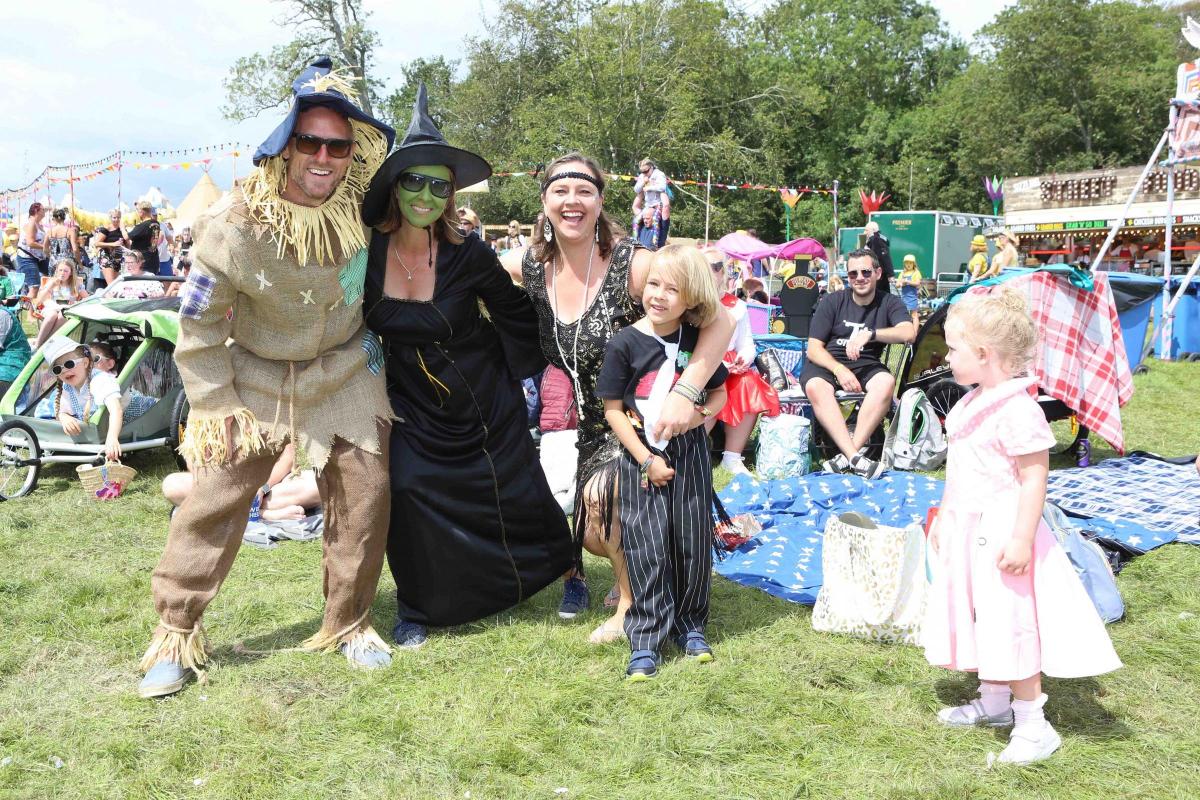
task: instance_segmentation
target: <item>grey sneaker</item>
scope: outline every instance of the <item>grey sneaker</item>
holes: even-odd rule
[[[851,471],[851,463],[843,453],[839,453],[831,459],[822,462],[822,471],[826,473],[835,474],[839,474],[846,473]]]
[[[138,692],[141,697],[148,698],[167,696],[178,692],[191,680],[196,676],[192,669],[182,667],[179,663],[163,660],[155,664],[147,673],[138,686]]]
[[[991,727],[1006,727],[1014,724],[1014,716],[1011,706],[999,714],[989,716],[984,709],[981,700],[977,698],[962,706],[948,708],[944,708],[938,711],[937,718],[944,725],[955,727],[969,727],[979,725]]]
[[[880,462],[871,459],[864,455],[858,454],[850,462],[850,471],[864,479],[873,480],[883,473],[884,469],[884,465]]]

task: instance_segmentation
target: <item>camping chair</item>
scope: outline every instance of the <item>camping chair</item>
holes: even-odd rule
[[[873,460],[878,460],[882,457],[887,425],[891,424],[898,403],[897,398],[901,389],[899,373],[908,359],[909,344],[894,343],[886,345],[881,360],[895,381],[891,405],[880,424],[872,433],[867,445],[866,455]],[[849,431],[853,434],[857,419],[858,412],[865,397],[865,392],[847,392],[838,390],[835,394]],[[816,418],[814,413],[812,420],[814,433],[814,442],[822,460],[829,459],[836,455],[839,451]]]

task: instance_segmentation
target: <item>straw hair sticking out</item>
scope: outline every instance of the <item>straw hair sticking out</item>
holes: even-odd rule
[[[693,245],[669,245],[654,253],[650,269],[658,268],[676,285],[687,310],[682,317],[684,321],[696,327],[704,327],[716,318],[720,305],[720,301],[712,279],[708,262],[702,252]]]
[[[269,233],[275,243],[280,259],[290,247],[301,266],[313,262],[332,265],[349,259],[368,243],[359,212],[360,205],[372,178],[387,155],[387,138],[377,128],[350,118],[354,141],[350,165],[344,178],[321,206],[307,207],[284,200],[282,194],[287,182],[286,162],[280,155],[267,158],[247,176],[242,185],[247,207],[253,220],[261,225],[263,234]]]
[[[947,324],[959,325],[964,338],[974,346],[991,349],[1000,358],[1005,370],[1014,376],[1025,374],[1029,368],[1038,339],[1037,331],[1024,296],[1012,288],[999,286],[986,293],[973,292],[952,306],[947,316]]]

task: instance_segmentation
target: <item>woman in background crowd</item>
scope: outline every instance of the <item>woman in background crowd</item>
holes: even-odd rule
[[[45,232],[41,224],[46,212],[41,203],[36,202],[29,205],[27,218],[21,227],[17,251],[17,268],[25,277],[25,292],[35,292],[39,289],[41,276],[48,273],[48,266],[46,261]]]

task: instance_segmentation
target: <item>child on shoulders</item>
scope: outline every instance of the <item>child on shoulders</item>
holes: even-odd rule
[[[1067,678],[1101,675],[1121,666],[1102,622],[1069,560],[1042,518],[1048,469],[1048,452],[1055,439],[1033,395],[1036,380],[1025,375],[1038,337],[1022,295],[1005,287],[986,294],[971,294],[950,308],[945,328],[949,364],[957,383],[976,386],[951,411],[946,420],[949,448],[944,495],[930,533],[934,571],[923,634],[926,657],[932,665],[979,674],[979,699],[938,712],[938,720],[949,726],[1014,726],[1000,762],[1026,765],[1050,757],[1062,740],[1043,715],[1042,675]]]
[[[642,301],[646,317],[612,336],[595,390],[604,403],[606,419],[623,450],[608,467],[615,473],[620,534],[634,602],[623,618],[632,653],[626,673],[630,681],[645,680],[656,675],[663,643],[671,637],[687,656],[703,663],[713,660],[705,635],[712,564],[712,471],[704,422],[724,407],[726,370],[720,366],[704,388],[678,381],[698,340],[698,330],[714,318],[721,307],[706,259],[695,247],[671,245],[655,253],[649,269]],[[668,393],[681,393],[696,405],[691,429],[667,441],[654,441],[651,434]]]

